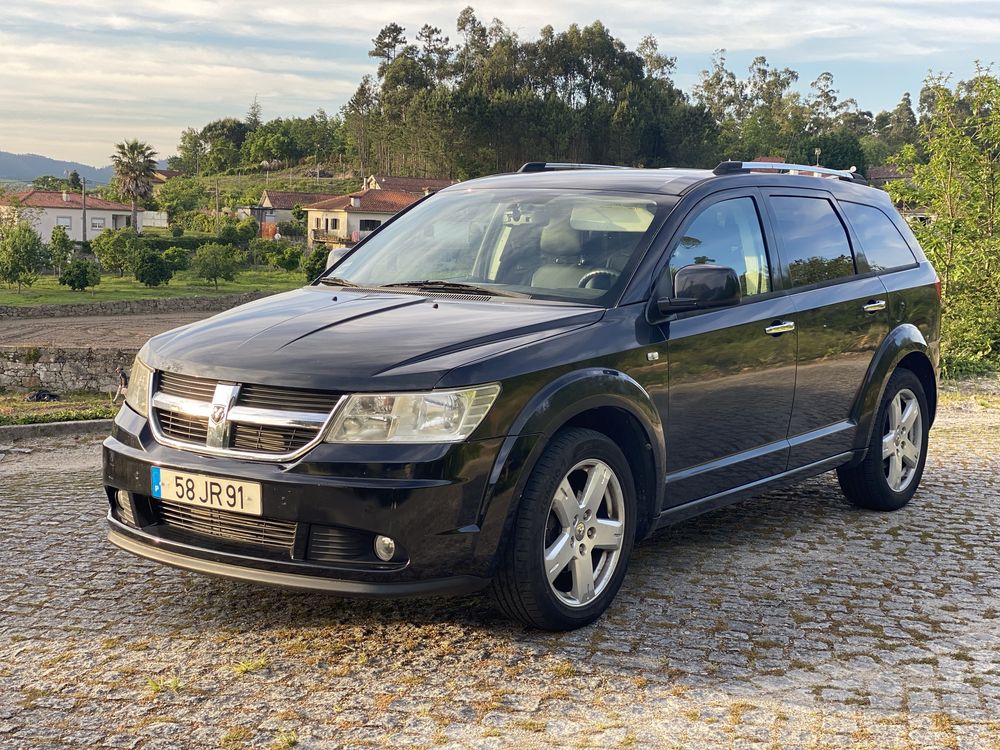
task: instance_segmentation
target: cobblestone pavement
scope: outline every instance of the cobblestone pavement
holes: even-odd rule
[[[791,748],[1000,748],[1000,530],[1000,410],[996,401],[951,400],[932,432],[930,460],[922,488],[910,507],[890,515],[850,509],[828,475],[662,532],[638,548],[626,584],[610,613],[593,626],[570,634],[539,634],[499,619],[484,598],[396,602],[362,602],[255,587],[162,568],[112,549],[105,541],[94,441],[34,443],[31,456],[9,453],[0,464],[0,746],[9,748],[73,747],[176,748],[520,747]]]

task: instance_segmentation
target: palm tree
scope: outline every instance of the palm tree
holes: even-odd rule
[[[137,201],[148,196],[152,193],[152,177],[157,165],[155,151],[147,144],[135,139],[116,144],[115,153],[111,155],[118,191],[131,200],[132,227],[137,232]]]

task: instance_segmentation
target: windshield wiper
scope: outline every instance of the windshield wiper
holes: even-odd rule
[[[528,297],[525,294],[501,290],[495,288],[445,280],[435,280],[427,279],[393,283],[381,285],[382,288],[412,288],[433,291],[473,294],[483,294],[492,296],[511,297]]]
[[[339,277],[323,277],[318,280],[325,285],[330,285],[348,287],[359,287],[360,285]]]

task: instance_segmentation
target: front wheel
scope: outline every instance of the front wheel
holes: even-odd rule
[[[617,445],[600,432],[573,427],[557,434],[546,448],[527,481],[510,535],[501,553],[498,569],[490,591],[499,608],[507,615],[529,625],[550,630],[569,630],[591,623],[607,609],[622,583],[633,546],[636,515],[636,494],[628,462]]]
[[[876,415],[866,458],[855,467],[838,469],[838,480],[845,495],[855,506],[882,511],[898,510],[908,503],[919,485],[926,459],[929,425],[929,414],[925,392],[919,379],[912,371],[901,369],[892,374]]]

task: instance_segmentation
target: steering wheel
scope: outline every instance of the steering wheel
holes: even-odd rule
[[[601,268],[592,270],[584,274],[578,282],[578,288],[594,288],[589,286],[590,282],[600,276],[605,275],[609,277],[612,283],[620,276],[620,272],[612,269]]]

